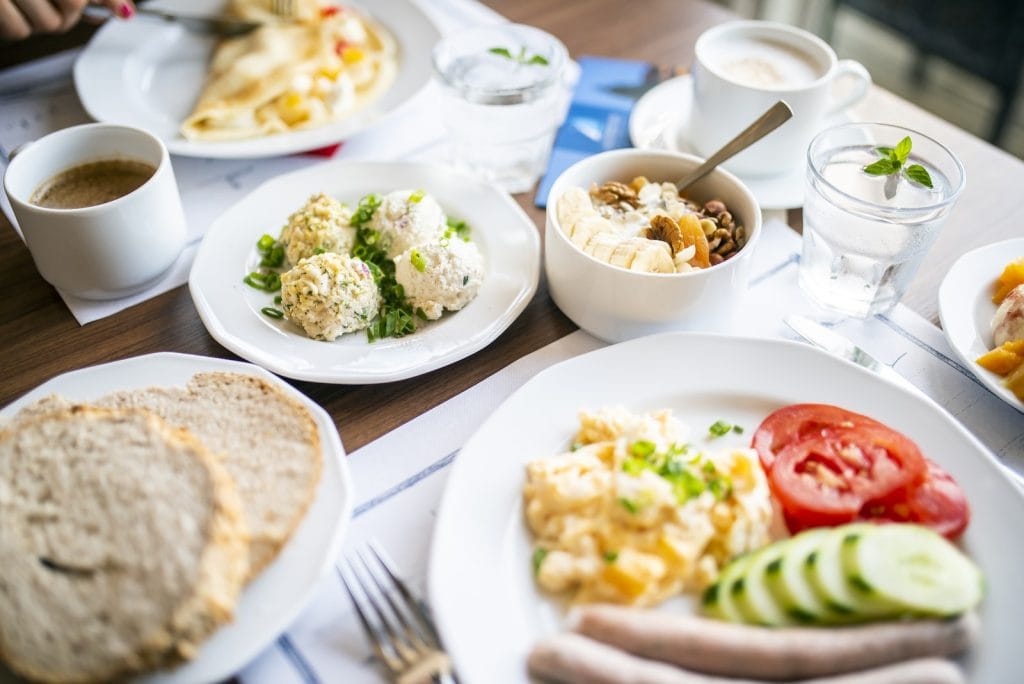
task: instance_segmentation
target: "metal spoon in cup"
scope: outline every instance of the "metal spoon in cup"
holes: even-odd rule
[[[749,126],[713,154],[702,164],[693,171],[679,180],[676,184],[680,192],[702,178],[719,165],[753,144],[777,128],[792,117],[792,111],[786,103],[780,100]]]

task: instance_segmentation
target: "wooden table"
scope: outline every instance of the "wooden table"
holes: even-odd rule
[[[0,377],[0,406],[7,403],[54,375],[82,367],[157,351],[173,351],[227,358],[234,357],[207,334],[184,286],[110,317],[80,327],[52,288],[37,273],[28,252],[4,217],[0,217],[0,343],[5,362]],[[936,137],[952,148],[968,168],[968,187],[903,302],[922,315],[937,322],[935,291],[953,260],[973,247],[1024,233],[1018,222],[1024,208],[1024,163],[877,87],[856,110],[858,118],[903,124]],[[325,407],[337,423],[347,450],[354,450],[473,385],[517,359],[571,332],[576,327],[555,308],[543,279],[535,297],[520,318],[489,347],[460,362],[416,379],[384,385],[346,386],[295,383],[298,388]],[[489,5],[513,21],[538,26],[562,38],[573,55],[594,54],[646,60],[665,65],[689,65],[694,40],[704,29],[732,17],[727,11],[699,0],[648,0],[643,3],[602,0],[555,2],[551,0],[486,0]],[[516,198],[541,230],[544,213],[533,206],[531,193]],[[3,63],[15,63],[19,46],[3,46]],[[39,56],[38,44],[22,47],[23,55]],[[800,211],[789,212],[790,225],[800,225]],[[51,47],[74,45],[73,40],[48,42]]]

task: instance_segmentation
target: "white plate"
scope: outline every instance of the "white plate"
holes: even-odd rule
[[[207,67],[216,43],[215,37],[186,31],[179,25],[140,15],[130,22],[108,21],[91,40],[74,65],[75,87],[86,111],[98,121],[142,127],[160,138],[172,154],[212,158],[249,158],[274,156],[306,151],[334,144],[368,127],[412,98],[428,83],[431,76],[431,50],[441,36],[431,20],[410,0],[373,0],[367,12],[393,33],[399,46],[399,69],[394,83],[378,100],[343,120],[307,130],[235,141],[190,141],[181,136],[178,128],[193,108],[206,81]]]
[[[149,675],[136,680],[148,684],[192,684],[223,681],[240,669],[269,645],[294,620],[311,596],[318,580],[336,558],[352,512],[352,483],[341,442],[332,418],[313,401],[273,375],[251,364],[176,353],[160,353],[136,357],[70,372],[49,380],[0,411],[1,417],[10,417],[27,404],[54,393],[76,401],[88,401],[116,391],[158,386],[184,386],[196,372],[223,371],[256,375],[274,384],[304,405],[312,414],[319,431],[323,453],[323,469],[314,499],[298,528],[280,554],[244,591],[236,608],[234,621],[220,628],[204,643],[195,659],[171,671]],[[4,672],[0,669],[0,681],[4,680]]]
[[[998,306],[991,301],[993,284],[1009,262],[1018,258],[1024,258],[1024,238],[1015,238],[974,249],[959,258],[944,277],[938,292],[939,315],[945,337],[963,364],[991,391],[1019,411],[1024,412],[1024,404],[1002,382],[1003,378],[983,368],[975,360],[994,347],[990,324]]]
[[[231,351],[278,374],[301,380],[343,384],[383,383],[408,378],[448,365],[488,345],[515,320],[535,293],[539,278],[540,244],[537,228],[514,200],[499,188],[436,166],[406,163],[331,162],[277,177],[256,189],[214,222],[200,246],[190,274],[189,285],[198,313],[212,336]],[[244,284],[241,279],[259,263],[255,243],[265,232],[277,236],[290,214],[302,206],[311,194],[322,191],[354,206],[361,196],[374,192],[382,194],[404,188],[424,190],[436,198],[448,216],[466,221],[485,261],[485,278],[477,297],[460,312],[447,312],[438,322],[417,322],[418,330],[411,335],[369,343],[363,330],[328,342],[310,339],[296,326],[284,320],[276,321],[262,314],[260,309],[273,303],[271,297]]]
[[[692,101],[692,76],[683,75],[665,81],[647,92],[635,104],[629,119],[630,138],[635,147],[643,149],[661,149],[698,154],[688,137],[690,112]],[[782,209],[802,207],[804,202],[805,167],[801,165],[798,169],[783,175],[764,177],[752,177],[734,172],[748,187],[763,209]],[[821,128],[849,121],[850,117],[842,112],[826,118]],[[730,168],[727,161],[724,168]]]
[[[527,461],[564,450],[577,430],[577,410],[619,404],[638,412],[667,406],[699,435],[718,418],[746,427],[745,436],[727,435],[714,444],[748,444],[751,433],[770,411],[795,402],[827,402],[872,415],[914,438],[925,453],[949,471],[962,486],[973,508],[973,517],[962,544],[986,575],[988,594],[981,609],[984,635],[965,662],[971,682],[1007,682],[1019,680],[1019,650],[1024,634],[1024,594],[1019,587],[1024,555],[1016,522],[1024,519],[1024,495],[1009,482],[995,459],[982,445],[938,406],[859,367],[801,343],[689,333],[671,333],[626,342],[568,360],[538,374],[500,406],[465,445],[452,468],[438,514],[429,567],[429,594],[440,632],[463,681],[496,684],[526,681],[525,658],[534,641],[561,628],[561,610],[537,591],[532,577],[530,536],[524,522],[521,493]],[[665,609],[687,610],[681,601]]]

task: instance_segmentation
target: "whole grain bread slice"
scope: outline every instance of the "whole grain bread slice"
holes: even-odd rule
[[[236,484],[250,532],[250,580],[275,558],[301,520],[314,496],[321,475],[322,459],[319,433],[310,412],[280,388],[257,376],[225,372],[207,372],[194,375],[186,388],[152,388],[114,393],[96,402],[103,406],[140,408],[152,411],[173,425],[187,429],[219,458]]]
[[[247,571],[246,533],[240,504],[230,477],[203,444],[148,412],[75,406],[58,412],[17,419],[0,433],[0,635],[0,655],[16,672],[48,683],[105,681],[192,657],[199,644],[221,624],[230,619]]]

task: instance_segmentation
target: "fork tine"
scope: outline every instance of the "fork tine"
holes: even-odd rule
[[[400,635],[388,617],[387,612],[378,601],[370,587],[357,570],[351,559],[346,560],[350,572],[359,584],[370,605],[377,620],[382,626],[388,637],[390,647],[406,666],[412,665],[415,661],[417,650],[404,635]]]
[[[374,539],[367,543],[369,549],[396,587],[411,611],[425,628],[427,637],[432,641],[432,646],[439,647],[440,640],[433,622],[420,603],[408,588],[404,581],[399,578],[392,565],[388,560],[386,552],[381,549]]]
[[[363,630],[371,644],[376,655],[389,670],[396,673],[402,669],[403,665],[399,659],[386,651],[380,633],[371,623],[340,567],[335,567],[336,571],[355,609]],[[359,577],[354,577],[357,584],[359,584]],[[365,592],[365,588],[360,584],[360,588]]]
[[[392,612],[405,632],[406,639],[416,650],[425,650],[429,648],[422,630],[407,619],[406,614],[411,607],[407,605],[404,611],[393,598],[394,591],[383,583],[379,577],[379,572],[373,572],[362,553],[357,551],[357,556],[368,574],[390,607]],[[391,587],[397,586],[392,582]]]

